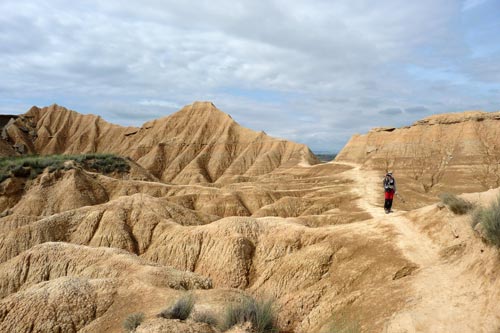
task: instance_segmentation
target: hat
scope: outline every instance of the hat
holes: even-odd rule
[[[388,171],[386,175],[388,176],[392,176],[392,171],[389,171],[389,173]]]

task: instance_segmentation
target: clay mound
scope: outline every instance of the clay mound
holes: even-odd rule
[[[0,301],[0,332],[28,332],[32,331],[45,332],[77,332],[105,313],[112,304],[112,295],[116,290],[111,281],[103,280],[90,280],[74,278],[63,278],[38,285],[26,290],[7,297]]]
[[[47,170],[30,184],[28,191],[23,195],[18,203],[10,209],[13,212],[25,215],[38,216],[48,216],[57,213],[85,206],[90,206],[99,204],[109,201],[106,191],[92,175],[79,169],[73,169],[68,171],[56,171],[51,173]]]
[[[122,197],[101,205],[86,207],[68,211],[33,221],[35,219],[28,219],[23,215],[15,214],[6,218],[8,223],[3,224],[1,219],[3,233],[0,237],[0,262],[7,260],[32,247],[46,242],[57,241],[96,246],[114,247],[127,250],[133,253],[141,254],[148,248],[157,233],[161,233],[163,229],[172,224],[195,225],[209,223],[214,217],[183,208],[164,199],[156,198],[141,194],[137,194],[127,197]]]
[[[359,230],[355,227],[344,227],[336,229],[311,229],[280,219],[227,218],[204,226],[184,227],[173,223],[157,227],[151,243],[142,256],[149,261],[200,274],[211,279],[215,287],[235,287],[249,290],[256,294],[271,294],[277,296],[280,307],[281,326],[290,329],[308,320],[308,315],[326,295],[345,301],[354,297],[361,304],[373,302],[374,298],[387,299],[387,304],[379,309],[396,311],[399,307],[399,294],[403,295],[403,285],[391,283],[393,274],[411,263],[399,255],[397,250],[390,245],[391,240],[378,229]],[[126,276],[128,280],[144,280],[140,269],[129,269],[126,263],[113,263],[115,259],[106,259],[105,250],[63,245],[44,244],[21,254],[2,264],[2,271],[11,272],[5,279],[7,285],[2,289],[11,292],[24,288],[24,282],[28,285],[54,277],[74,275],[91,279]],[[37,240],[37,235],[60,229],[63,235],[62,225],[46,228],[44,232],[36,232],[36,225],[31,225],[31,231],[26,234]],[[82,229],[76,222],[69,223],[67,215],[62,221],[72,230]],[[11,238],[22,244],[25,238],[19,233]],[[116,256],[131,257],[117,250],[108,250]],[[146,270],[163,281],[165,276]],[[362,296],[355,290],[371,290]],[[323,306],[333,307],[332,302],[326,302]],[[61,253],[58,247],[62,247],[67,255]],[[83,229],[74,235],[84,235]],[[5,247],[1,247],[1,254],[6,253]],[[65,241],[79,241],[69,238]],[[114,232],[112,236],[117,237],[118,233]]]
[[[8,332],[43,331],[62,331],[66,332],[87,331],[108,331],[110,323],[128,313],[135,312],[135,307],[147,304],[149,309],[159,311],[155,302],[161,304],[162,297],[174,299],[179,290],[203,288],[211,288],[210,280],[188,272],[181,272],[165,267],[156,266],[137,257],[116,249],[94,248],[58,243],[47,243],[35,247],[15,258],[0,265],[1,282],[0,301],[0,330]],[[112,325],[111,331],[120,331],[119,325]],[[159,299],[153,301],[153,294]]]
[[[468,112],[431,116],[408,127],[375,129],[364,135],[354,135],[336,158],[337,162],[362,164],[366,168],[378,170],[383,174],[386,170],[393,170],[401,184],[400,189],[406,189],[406,196],[414,198],[420,205],[431,202],[438,193],[447,191],[457,193],[482,191],[500,186],[500,171],[498,167],[500,160],[500,112],[485,112],[473,111]]]
[[[23,152],[39,154],[112,153],[131,157],[155,176],[164,181],[182,184],[206,182],[211,183],[240,181],[242,177],[250,177],[265,174],[278,168],[286,168],[300,163],[311,164],[319,163],[317,159],[306,146],[270,137],[262,132],[258,133],[242,127],[209,102],[195,102],[170,116],[145,123],[141,128],[123,127],[107,123],[99,117],[92,115],[82,115],[56,105],[43,108],[34,107],[6,127],[6,140],[13,146],[22,147]]]
[[[457,217],[435,205],[412,212],[380,217],[372,220],[323,228],[308,228],[295,223],[295,219],[236,217],[221,219],[205,225],[181,225],[170,218],[173,214],[161,209],[169,200],[136,194],[100,205],[73,210],[34,222],[27,220],[18,223],[22,226],[2,235],[0,254],[9,253],[11,259],[0,266],[0,272],[11,271],[14,276],[2,277],[2,281],[12,281],[1,288],[11,294],[3,301],[11,311],[23,311],[21,304],[36,305],[40,298],[33,296],[47,277],[62,278],[59,274],[74,274],[92,286],[95,281],[112,278],[118,279],[113,308],[84,327],[88,331],[118,330],[119,323],[131,312],[146,311],[149,319],[166,306],[165,300],[175,298],[167,285],[137,285],[135,281],[148,281],[142,268],[130,268],[124,263],[118,265],[102,260],[93,261],[87,258],[105,258],[106,254],[86,255],[84,246],[64,253],[82,254],[81,259],[69,260],[56,249],[58,245],[41,245],[42,251],[22,253],[15,247],[26,243],[26,250],[38,243],[50,241],[53,236],[67,242],[118,247],[139,253],[147,261],[196,273],[212,280],[215,287],[244,289],[255,295],[276,295],[279,309],[279,324],[282,330],[314,332],[328,326],[332,312],[343,311],[354,313],[365,329],[377,331],[389,327],[389,332],[397,332],[413,312],[421,314],[413,319],[420,325],[427,321],[435,324],[438,319],[447,328],[454,327],[449,318],[481,309],[470,325],[477,325],[479,320],[496,323],[492,315],[498,309],[489,307],[499,296],[496,281],[484,280],[484,276],[494,276],[496,261],[493,249],[481,252],[482,244],[473,234],[465,218]],[[64,305],[66,294],[55,294],[55,288],[42,289],[45,296]],[[147,319],[144,328],[176,327],[174,323]],[[444,318],[435,315],[428,318],[423,314],[443,312],[443,308],[452,311]],[[368,178],[361,174],[349,187],[356,188]],[[128,273],[113,278],[114,268]],[[220,293],[217,304],[221,305],[224,293],[218,288],[214,293]],[[454,290],[467,290],[474,299],[469,299],[468,293],[454,294]],[[201,305],[205,303],[207,295],[198,293]],[[145,268],[155,277],[159,268]],[[142,299],[138,303],[130,304],[130,297]],[[120,276],[126,276],[130,284],[123,284]],[[456,308],[445,303],[453,298]],[[122,252],[109,249],[114,253],[129,257]],[[13,214],[8,221],[15,227]],[[188,213],[184,213],[174,218],[179,220]],[[47,282],[60,284],[61,279]],[[93,290],[83,285],[82,290]],[[368,212],[375,214],[371,207]]]
[[[122,250],[110,248],[95,248],[64,243],[56,243],[50,242],[35,246],[6,262],[0,264],[0,299],[8,295],[45,281],[52,280],[62,277],[75,277],[93,279],[136,279],[147,282],[158,287],[165,287],[177,289],[209,289],[212,284],[210,280],[189,272],[180,272],[168,267],[154,265],[147,261]]]
[[[187,269],[211,278],[215,287],[229,287],[246,288],[258,295],[275,295],[278,299],[282,329],[291,330],[302,322],[304,326],[309,321],[308,314],[317,307],[320,300],[323,308],[322,313],[330,313],[336,302],[346,302],[350,299],[356,299],[358,305],[370,303],[376,298],[390,300],[384,307],[395,309],[399,307],[400,296],[404,295],[404,284],[392,283],[392,278],[397,271],[411,264],[390,245],[391,241],[377,229],[359,230],[359,226],[334,229],[313,229],[304,227],[280,218],[270,218],[260,219],[232,217],[220,220],[207,225],[165,233],[156,240],[144,255],[147,259],[183,270]],[[371,290],[363,295],[354,290]],[[311,331],[310,327],[301,331]],[[329,301],[322,301],[329,296]]]
[[[60,170],[53,172],[46,171],[34,180],[15,178],[9,178],[0,185],[5,194],[0,201],[4,216],[10,214],[36,216],[43,217],[86,206],[96,205],[117,199],[122,196],[129,196],[140,193],[150,196],[167,199],[171,203],[215,217],[246,216],[253,215],[257,217],[269,215],[285,217],[295,216],[300,217],[304,224],[312,225],[325,224],[329,221],[333,224],[362,219],[367,217],[360,216],[350,219],[348,215],[355,215],[359,210],[348,206],[353,199],[353,195],[347,194],[346,181],[341,179],[334,173],[319,177],[315,176],[310,178],[304,175],[294,180],[293,168],[282,175],[276,174],[268,179],[264,178],[260,181],[244,183],[246,185],[196,186],[170,185],[157,182],[130,180],[110,177],[76,168],[68,170]],[[297,201],[297,205],[290,203],[291,199]]]

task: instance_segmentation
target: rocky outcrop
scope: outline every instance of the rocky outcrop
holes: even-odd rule
[[[113,247],[127,250],[132,253],[143,254],[155,238],[156,233],[160,233],[170,225],[197,225],[207,223],[215,219],[210,216],[183,208],[164,199],[154,198],[147,195],[135,194],[135,195],[119,198],[101,205],[88,206],[42,218],[28,219],[22,214],[14,214],[3,219],[8,219],[1,229],[4,233],[0,238],[0,261],[5,261],[38,244],[54,241],[99,246]],[[17,205],[22,207],[22,201]]]
[[[147,300],[151,293],[166,296],[175,297],[177,290],[211,288],[211,281],[192,273],[179,271],[166,267],[159,267],[126,252],[107,248],[93,248],[61,243],[47,243],[34,247],[11,260],[0,265],[0,332],[16,332],[39,331],[48,332],[107,331],[106,324],[112,318],[120,315],[121,311],[134,311],[137,305],[144,306],[143,297]],[[119,331],[120,327],[115,325],[110,331]],[[122,299],[129,299],[124,305]],[[149,306],[154,306],[149,300]]]
[[[432,205],[405,213],[397,201],[395,214],[383,214],[379,176],[385,167],[395,168],[400,190],[407,200],[435,200],[434,187],[427,193],[411,176],[420,160],[401,147],[412,142],[422,142],[424,156],[453,142],[452,159],[435,158],[446,163],[445,176],[435,185],[441,188],[447,184],[471,190],[473,185],[461,183],[460,175],[467,173],[468,139],[488,133],[484,146],[493,148],[495,113],[488,117],[480,113],[433,117],[404,129],[380,128],[365,135],[381,146],[368,147],[367,138],[354,137],[339,158],[344,161],[314,165],[303,160],[299,147],[238,127],[230,117],[203,102],[139,128],[123,128],[55,107],[51,110],[33,109],[32,114],[18,118],[12,126],[24,125],[28,131],[11,129],[28,149],[39,149],[37,139],[52,152],[75,152],[80,149],[130,148],[151,145],[152,149],[136,150],[128,175],[103,174],[77,165],[56,171],[46,170],[35,178],[12,176],[2,181],[0,191],[0,331],[123,332],[122,323],[131,313],[145,313],[137,332],[173,331],[218,332],[216,326],[195,322],[195,314],[211,313],[220,320],[228,308],[248,297],[274,296],[279,329],[288,332],[330,332],[337,317],[346,314],[365,331],[388,332],[441,330],[448,332],[475,331],[490,332],[498,328],[499,296],[498,251],[485,245],[469,226],[468,217],[454,215],[443,205]],[[186,320],[158,318],[158,314],[189,293],[195,300],[193,314]],[[492,191],[468,196],[477,206],[499,194]],[[123,135],[123,142],[105,141],[107,131],[115,136]],[[233,328],[230,332],[252,332],[248,323]],[[202,114],[210,115],[195,126],[186,119],[200,119]],[[397,158],[385,161],[383,151],[392,151]],[[58,111],[66,117],[49,119]],[[72,121],[82,122],[81,130]],[[46,127],[39,133],[38,123]],[[480,132],[478,123],[487,128]]]
[[[173,115],[145,123],[141,128],[116,126],[108,123],[98,116],[79,114],[56,105],[43,108],[34,107],[6,128],[6,142],[10,142],[12,147],[23,147],[25,153],[50,154],[112,153],[130,157],[163,181],[182,184],[197,183],[225,183],[265,174],[279,168],[287,168],[301,163],[314,164],[319,162],[306,146],[267,136],[262,132],[257,132],[241,127],[228,115],[217,109],[211,102],[194,102]]]
[[[411,126],[395,129],[375,129],[366,134],[353,136],[347,144],[337,156],[335,161],[363,164],[365,167],[382,171],[393,170],[397,177],[403,177],[407,187],[411,186],[413,190],[434,195],[439,191],[450,191],[459,193],[467,191],[482,191],[500,186],[500,112],[486,112],[472,111],[469,112],[435,115],[416,122]]]
[[[124,264],[111,264],[106,257],[104,249],[94,250],[103,253],[102,259],[87,258],[85,248],[66,246],[65,253],[74,254],[75,261],[67,259],[47,245],[35,245],[54,240],[84,244],[117,247],[140,254],[147,261],[184,271],[189,271],[209,278],[215,288],[232,288],[245,289],[257,295],[274,295],[284,308],[280,312],[281,327],[292,328],[306,320],[308,315],[327,294],[338,299],[358,299],[362,305],[364,296],[358,294],[355,290],[370,289],[370,297],[394,295],[401,286],[393,290],[389,290],[394,283],[391,277],[403,267],[410,263],[389,245],[390,241],[379,231],[358,231],[355,227],[335,230],[309,228],[278,218],[228,218],[200,226],[181,226],[165,219],[155,226],[155,221],[145,216],[124,223],[118,220],[123,214],[114,212],[104,213],[97,227],[88,226],[93,218],[99,219],[99,211],[86,208],[86,216],[81,215],[82,210],[60,214],[14,230],[5,234],[0,247],[1,253],[8,253],[10,258],[1,267],[15,275],[6,277],[7,285],[3,288],[9,293],[22,289],[23,284],[34,284],[49,277],[78,276],[90,279],[125,276],[131,280],[138,272],[136,267],[133,272]],[[396,309],[399,303],[392,298],[392,304],[383,307]],[[22,254],[21,243],[29,251]],[[54,262],[49,261],[54,257],[61,258]],[[325,300],[325,305],[332,306],[331,302]]]

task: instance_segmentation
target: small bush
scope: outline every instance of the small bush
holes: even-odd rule
[[[216,326],[218,323],[217,319],[216,318],[213,313],[207,312],[198,312],[193,315],[193,320],[197,322],[205,323],[212,326]]]
[[[45,168],[49,168],[49,172],[53,172],[62,169],[68,169],[63,165],[67,161],[74,161],[84,168],[103,173],[110,173],[115,171],[122,172],[128,172],[130,167],[126,159],[121,157],[110,154],[85,154],[81,155],[52,155],[38,156],[4,157],[0,158],[0,182],[12,176],[19,177],[25,177],[31,179],[35,178],[42,173]]]
[[[123,327],[125,330],[125,332],[134,332],[137,327],[143,322],[144,318],[144,313],[135,313],[131,314],[125,319],[123,323]]]
[[[443,203],[448,206],[451,211],[455,214],[461,215],[465,214],[470,211],[473,207],[472,203],[453,194],[449,193],[444,193],[440,195],[440,197]]]
[[[477,224],[481,223],[484,231],[484,235],[490,243],[500,248],[500,196],[498,196],[496,200],[492,204],[485,208],[480,207],[475,210],[472,215],[472,225],[474,228]]]
[[[249,297],[244,299],[241,303],[231,305],[226,309],[224,317],[220,325],[221,330],[225,331],[238,324],[242,324],[246,322],[250,322],[254,331],[258,333],[279,332],[275,325],[274,301],[270,300],[256,300]]]
[[[167,319],[175,319],[186,320],[190,315],[194,305],[194,297],[190,294],[185,295],[175,302],[175,304],[171,307],[162,311],[158,316]]]

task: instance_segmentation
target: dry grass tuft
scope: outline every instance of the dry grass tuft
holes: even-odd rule
[[[251,323],[253,331],[257,333],[264,333],[279,332],[275,324],[275,318],[276,318],[274,306],[274,301],[270,299],[260,299],[256,300],[250,297],[248,297],[238,304],[232,304],[227,307],[223,319],[220,324],[220,329],[223,331],[228,330],[235,325],[242,324],[247,322]]]
[[[125,330],[125,332],[134,332],[137,327],[143,322],[144,318],[144,313],[135,313],[131,314],[125,319],[123,323],[123,327]]]
[[[169,308],[162,311],[158,316],[165,319],[173,319],[186,320],[191,313],[194,306],[194,297],[190,294],[186,294],[176,301],[173,306]]]
[[[472,217],[472,226],[474,227],[480,223],[484,232],[484,235],[488,241],[496,247],[500,248],[500,196],[498,196],[496,200],[492,204],[485,208],[479,207],[473,212]]]
[[[467,213],[474,208],[473,204],[470,202],[455,195],[451,193],[444,193],[440,195],[440,198],[444,204],[448,206],[449,208],[454,214],[463,215]]]

